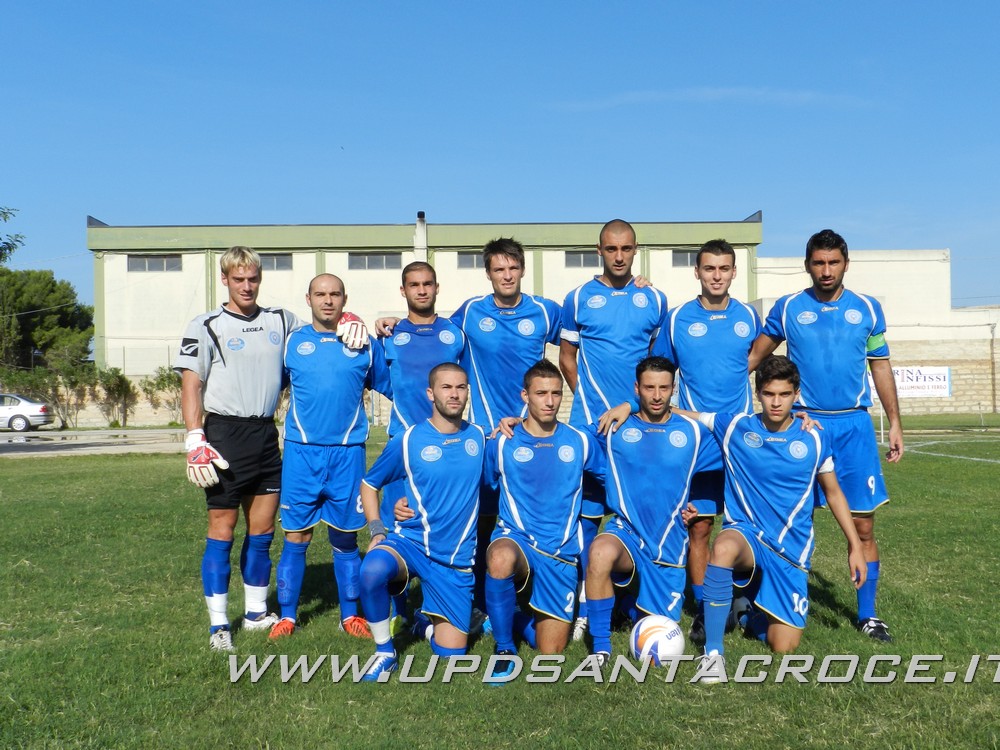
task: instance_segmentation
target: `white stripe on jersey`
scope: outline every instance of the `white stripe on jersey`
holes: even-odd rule
[[[702,435],[698,424],[692,418],[679,414],[675,414],[691,425],[693,433],[695,446],[685,479],[685,486],[689,490],[681,494],[678,503],[672,510],[671,519],[658,543],[658,553],[656,561],[661,563],[664,544],[677,520],[681,518],[681,510],[686,507],[690,496],[690,488],[695,466],[697,462]],[[685,540],[680,557],[669,564],[684,565],[687,546],[687,540]]]
[[[801,511],[807,500],[811,501],[813,496],[816,473],[821,455],[821,445],[818,435],[814,430],[810,430],[807,434],[811,436],[814,442],[816,450],[816,456],[813,467],[811,480],[807,486],[805,491],[794,507],[777,539],[777,544],[782,544],[786,535],[791,528],[798,513]],[[809,546],[808,542],[803,552],[804,558],[800,558],[800,564],[804,564],[804,560],[808,560]]]
[[[756,524],[756,520],[753,514],[750,506],[739,483],[735,480],[738,475],[731,461],[729,453],[729,445],[737,424],[743,419],[748,418],[753,415],[738,415],[730,423],[725,434],[722,446],[722,451],[728,470],[728,475],[734,479],[732,483],[738,495],[739,501],[750,522]],[[725,515],[727,521],[732,522],[733,520],[727,511]]]
[[[403,436],[403,441],[402,452],[406,476],[414,497],[417,503],[417,510],[420,516],[421,524],[423,528],[423,538],[426,557],[430,558],[430,550],[429,541],[430,527],[427,516],[422,497],[414,481],[410,464],[408,447],[412,431],[412,428],[408,428]]]

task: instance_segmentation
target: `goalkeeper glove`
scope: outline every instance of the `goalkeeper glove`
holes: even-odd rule
[[[202,488],[207,488],[219,484],[219,478],[216,468],[224,470],[229,468],[229,463],[206,440],[204,430],[196,429],[188,432],[186,437],[185,446],[187,453],[187,475],[190,482]]]
[[[343,312],[337,327],[336,334],[349,349],[363,349],[369,340],[368,331],[363,321],[357,316],[349,312]]]

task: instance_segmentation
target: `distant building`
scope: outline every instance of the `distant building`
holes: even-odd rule
[[[412,225],[114,226],[88,217],[87,239],[95,260],[95,360],[100,367],[118,367],[136,379],[172,363],[188,320],[223,303],[228,296],[220,282],[219,255],[234,244],[254,247],[265,261],[260,304],[285,307],[308,318],[304,296],[311,277],[327,271],[345,279],[349,308],[372,325],[378,316],[406,314],[399,291],[401,267],[414,260],[426,260],[435,266],[441,288],[437,312],[448,316],[468,297],[492,291],[481,264],[481,247],[492,238],[512,236],[526,246],[527,258],[523,290],[562,302],[567,292],[601,271],[595,247],[603,220],[583,223],[486,224],[428,224],[421,213]],[[894,366],[948,366],[952,396],[904,399],[902,411],[997,411],[995,330],[1000,308],[950,308],[950,254],[948,250],[852,251],[847,286],[878,298],[886,310]],[[763,316],[777,297],[808,285],[801,256],[786,258],[757,257],[763,237],[760,211],[741,221],[703,222],[635,222],[640,251],[634,269],[665,291],[672,306],[695,296],[700,290],[692,272],[698,247],[709,239],[725,238],[737,249],[738,274],[731,291],[734,297],[755,304]]]

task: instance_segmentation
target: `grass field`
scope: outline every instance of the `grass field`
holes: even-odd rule
[[[804,655],[857,654],[863,671],[872,655],[901,655],[900,675],[891,683],[818,683],[776,682],[774,666],[763,684],[692,685],[693,665],[682,665],[670,685],[652,673],[646,682],[530,684],[523,679],[499,689],[481,684],[482,674],[422,684],[359,685],[333,682],[325,664],[310,681],[282,681],[276,665],[254,684],[248,677],[231,684],[228,658],[207,650],[207,618],[200,592],[199,566],[204,534],[203,498],[184,478],[178,455],[139,455],[0,461],[0,588],[5,603],[0,618],[0,747],[270,747],[656,747],[987,748],[999,745],[1000,686],[985,655],[1000,652],[995,599],[1000,563],[994,550],[1000,531],[997,503],[1000,437],[971,431],[960,435],[912,436],[902,464],[885,469],[894,502],[880,516],[878,528],[884,562],[879,612],[891,625],[897,642],[887,646],[862,639],[848,622],[854,608],[840,535],[828,514],[819,513],[809,624],[799,651]],[[236,634],[239,663],[251,655],[369,655],[372,646],[339,633],[328,543],[320,538],[310,549],[299,632],[276,647],[261,633]],[[902,676],[914,654],[943,655],[927,673],[935,684],[904,684]],[[744,654],[766,654],[761,644],[728,635],[726,655],[732,668]],[[422,667],[431,653],[425,643],[404,646]],[[572,644],[563,680],[585,655],[582,645]],[[235,573],[230,615],[237,617],[243,598]],[[983,658],[973,683],[962,682],[974,654]],[[486,657],[493,649],[489,637],[474,644],[471,652]],[[624,652],[627,633],[616,634],[616,649]],[[946,670],[959,673],[955,683],[942,683]]]

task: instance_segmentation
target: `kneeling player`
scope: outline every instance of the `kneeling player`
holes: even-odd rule
[[[723,449],[726,469],[726,524],[714,542],[705,580],[705,651],[697,674],[703,683],[724,680],[723,633],[731,605],[735,570],[743,574],[738,586],[753,585],[757,590],[754,605],[768,616],[767,642],[775,652],[791,652],[799,645],[809,606],[807,579],[814,545],[813,494],[817,481],[825,493],[829,507],[848,542],[848,567],[856,589],[865,582],[866,563],[845,497],[837,481],[829,442],[822,432],[793,425],[792,407],[799,393],[799,369],[785,357],[775,355],[762,362],[755,372],[757,396],[763,410],[757,415],[700,413],[697,418],[710,430]]]
[[[637,365],[635,388],[640,409],[607,435],[605,444],[607,500],[614,513],[591,546],[586,581],[592,651],[604,666],[611,656],[611,619],[614,602],[614,585],[632,588],[636,596],[637,613],[664,615],[680,621],[686,578],[685,568],[688,542],[686,521],[697,513],[688,503],[692,478],[696,472],[719,468],[717,453],[707,450],[708,432],[690,417],[671,413],[670,402],[674,385],[675,365],[664,357],[647,357]]]
[[[427,394],[434,407],[431,417],[414,425],[392,438],[361,483],[361,498],[372,541],[361,568],[361,599],[379,655],[364,677],[364,681],[377,681],[381,674],[394,671],[399,666],[390,631],[390,589],[398,593],[413,575],[422,581],[423,610],[435,626],[431,646],[434,653],[443,657],[465,654],[471,617],[476,523],[483,464],[484,435],[482,429],[461,419],[468,400],[468,379],[461,366],[446,362],[431,369]],[[406,502],[416,513],[412,519],[397,522],[389,535],[380,519],[378,490],[397,480],[405,480]]]
[[[522,398],[527,405],[527,417],[508,437],[504,435],[488,443],[484,481],[500,493],[498,521],[487,552],[486,603],[498,655],[516,655],[514,633],[517,593],[531,586],[530,605],[535,617],[520,615],[519,631],[531,645],[548,655],[563,652],[569,640],[576,596],[577,568],[583,542],[580,519],[584,470],[600,476],[599,448],[591,435],[557,421],[562,395],[563,378],[555,364],[541,359],[524,374]],[[506,675],[513,669],[513,662],[501,661],[494,677]]]

